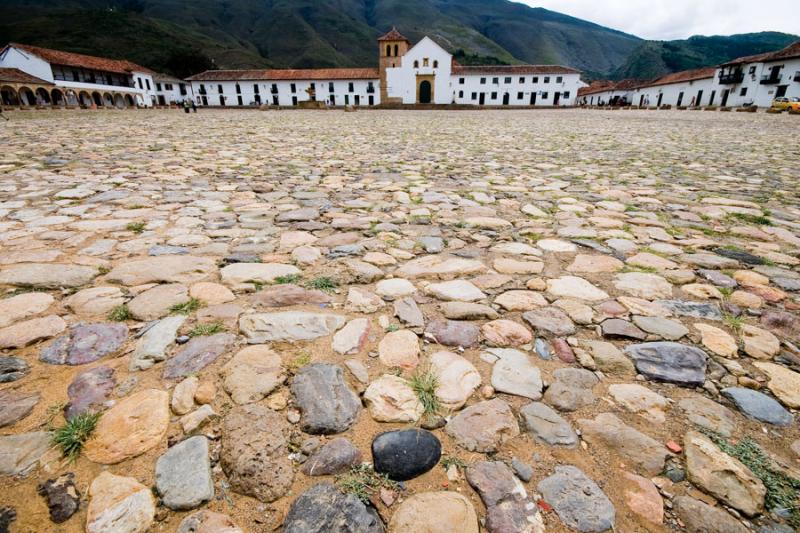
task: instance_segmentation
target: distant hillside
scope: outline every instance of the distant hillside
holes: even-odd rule
[[[585,79],[634,77],[647,78],[682,69],[714,64],[737,56],[781,48],[797,37],[772,32],[728,37],[694,37],[684,41],[652,42],[560,13],[505,0],[0,0],[0,44],[11,41],[111,57],[126,58],[159,71],[184,76],[209,68],[377,66],[376,38],[394,25],[414,43],[427,34],[451,52],[464,64],[561,64],[582,70]]]
[[[695,36],[685,40],[667,41],[648,41],[641,44],[620,67],[613,71],[610,77],[614,79],[639,78],[648,79],[679,71],[714,65],[739,57],[781,49],[800,39],[799,36],[775,32],[763,32],[728,36]]]
[[[641,41],[636,37],[558,13],[504,0],[1,0],[0,5],[0,42],[16,41],[95,54],[129,58],[155,69],[182,74],[182,62],[174,60],[194,51],[201,63],[212,62],[220,68],[272,66],[284,67],[372,66],[377,64],[376,38],[395,25],[413,42],[428,34],[451,52],[461,51],[465,62],[506,63],[558,63],[585,70],[605,72],[620,66]]]

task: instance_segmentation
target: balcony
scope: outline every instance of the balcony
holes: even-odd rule
[[[761,76],[760,84],[765,85],[776,84],[780,83],[782,78],[782,74],[776,74],[772,74],[766,75]]]
[[[724,85],[727,84],[736,84],[741,83],[744,79],[744,72],[738,69],[737,71],[725,73],[724,72],[720,73],[719,78],[719,83]]]

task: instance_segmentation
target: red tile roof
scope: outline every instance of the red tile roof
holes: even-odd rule
[[[406,37],[399,33],[397,29],[394,26],[389,32],[382,36],[378,38],[378,41],[403,41],[410,42]]]
[[[710,78],[714,78],[716,71],[716,67],[707,67],[703,68],[695,69],[673,73],[660,77],[648,82],[642,83],[641,86],[654,86],[665,85],[684,82]]]
[[[133,71],[155,74],[154,72],[130,61],[104,58],[50,49],[15,43],[11,43],[7,46],[22,50],[32,54],[52,64],[83,68],[113,73],[128,74]]]
[[[187,78],[188,81],[231,81],[254,80],[335,80],[358,79],[370,79],[377,80],[379,76],[378,70],[371,68],[329,68],[327,69],[282,69],[248,70],[209,70]]]
[[[800,57],[800,40],[783,49],[776,51],[741,57],[722,64],[721,66],[763,62],[770,62],[796,58]]]
[[[54,85],[53,83],[46,81],[15,68],[0,68],[0,82],[27,84],[50,85]]]
[[[453,74],[509,74],[513,75],[522,74],[576,74],[581,72],[571,68],[558,65],[496,65],[474,66],[464,66],[454,63],[452,71]]]

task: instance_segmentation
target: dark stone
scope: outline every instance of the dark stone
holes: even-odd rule
[[[653,342],[627,346],[625,353],[634,360],[637,371],[652,380],[673,383],[685,386],[699,386],[704,384],[707,361],[707,355],[701,349],[688,345],[672,342]]]
[[[309,458],[303,465],[302,472],[307,475],[314,476],[339,474],[360,463],[362,457],[360,451],[348,440],[344,438],[336,438],[327,443],[314,453]]]
[[[717,321],[722,321],[722,313],[716,304],[704,303],[680,300],[658,300],[656,303],[667,308],[676,315],[681,316],[686,316],[696,318],[700,318]]]
[[[283,533],[309,533],[313,532],[338,533],[383,533],[385,530],[382,522],[374,508],[366,505],[355,496],[351,494],[342,494],[332,483],[320,483],[304,491],[292,504],[283,523]]]
[[[291,385],[291,390],[296,404],[302,413],[301,428],[304,432],[312,434],[332,434],[344,432],[355,422],[361,408],[361,403],[358,397],[345,382],[342,368],[338,365],[327,363],[315,363],[304,366],[296,373]]]
[[[569,317],[560,309],[556,307],[545,307],[526,312],[521,317],[527,322],[540,334],[550,334],[559,337],[563,337],[573,335],[576,331],[575,325]]]
[[[231,264],[240,263],[247,263],[260,262],[261,260],[260,256],[257,254],[245,252],[235,252],[225,257],[222,261],[222,266],[226,266]]]
[[[6,383],[18,380],[27,375],[30,369],[28,363],[22,359],[15,357],[0,357],[0,383]]]
[[[511,466],[515,474],[518,478],[524,482],[528,482],[532,479],[533,475],[533,468],[529,465],[523,461],[516,457],[514,457],[511,462]]]
[[[482,461],[467,468],[466,473],[467,481],[479,494],[487,509],[485,526],[488,533],[534,533],[542,529],[536,524],[540,522],[537,506],[529,499],[524,488],[505,463]]]
[[[79,365],[93,362],[120,349],[128,338],[128,329],[125,324],[117,323],[97,323],[95,324],[81,324],[74,326],[65,334],[59,337],[47,347],[42,350],[39,357],[41,361],[51,364]]]
[[[0,533],[9,533],[11,523],[16,520],[17,515],[15,509],[11,507],[0,507]]]
[[[602,532],[614,527],[615,519],[615,509],[612,503],[598,486],[579,469],[570,465],[556,467],[555,474],[542,480],[538,485],[538,490],[542,493],[544,501],[552,507],[565,525],[581,532]]]
[[[359,244],[348,244],[346,245],[336,246],[329,251],[327,255],[328,259],[334,259],[353,256],[360,256],[365,253],[365,249],[363,245]]]
[[[67,391],[70,401],[65,409],[64,416],[68,420],[87,412],[95,412],[102,409],[103,404],[107,401],[116,385],[116,381],[113,376],[114,370],[105,365],[79,373],[69,386]]]
[[[764,259],[744,251],[728,249],[726,248],[714,248],[713,252],[721,256],[736,260],[749,265],[761,265],[765,264]]]
[[[372,452],[375,472],[387,474],[389,478],[398,481],[403,481],[415,478],[430,470],[439,462],[441,455],[441,442],[429,431],[417,429],[384,432],[374,439],[372,445]]]
[[[613,318],[603,321],[601,325],[603,336],[611,338],[629,338],[639,340],[643,340],[647,338],[647,334],[632,323],[622,319]]]
[[[256,307],[264,307],[275,308],[299,305],[313,305],[330,303],[331,297],[323,291],[315,290],[309,290],[293,284],[282,284],[271,287],[268,287],[258,292],[250,298],[250,303]]]
[[[39,485],[37,489],[38,493],[46,499],[50,514],[50,519],[55,523],[62,523],[68,520],[79,508],[81,496],[74,482],[74,474],[70,472],[59,477],[55,480],[51,479]]]
[[[23,393],[12,391],[0,391],[0,427],[10,425],[28,416],[40,399],[39,393]]]
[[[230,348],[235,341],[236,337],[228,333],[220,333],[210,336],[200,336],[192,338],[177,354],[166,362],[163,377],[167,379],[181,378],[198,372],[213,362]]]
[[[722,394],[732,400],[738,409],[750,417],[760,421],[776,425],[785,426],[792,424],[793,417],[779,402],[767,395],[757,391],[741,387],[732,387],[721,390]]]
[[[592,249],[600,253],[608,255],[615,255],[615,251],[607,246],[603,245],[596,241],[589,239],[571,239],[572,242],[577,245]]]
[[[480,335],[480,330],[477,325],[465,322],[448,320],[434,320],[429,322],[424,334],[426,338],[433,342],[446,346],[460,346],[466,348],[471,347],[479,343]]]

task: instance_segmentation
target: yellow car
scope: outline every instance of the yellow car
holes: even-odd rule
[[[774,99],[771,107],[775,109],[785,109],[800,110],[800,98],[796,97],[789,98],[785,97],[780,97]]]

